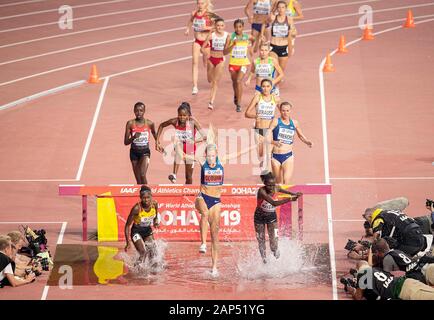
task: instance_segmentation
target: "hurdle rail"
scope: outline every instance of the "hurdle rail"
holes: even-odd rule
[[[127,184],[125,185],[91,186],[81,185],[59,185],[58,190],[60,196],[81,196],[82,200],[82,237],[83,241],[87,241],[88,216],[88,196],[99,197],[139,197],[140,185],[135,185]],[[304,211],[304,196],[309,195],[327,195],[332,193],[332,187],[330,184],[308,184],[304,185],[282,186],[293,193],[300,192],[304,194],[297,199],[298,212],[298,236],[301,241],[303,238]],[[292,237],[292,220],[293,206],[291,201],[281,206],[280,213],[279,227],[283,236]],[[174,184],[159,184],[161,185],[150,186],[153,191],[153,196],[164,197],[176,196],[172,193],[155,193],[154,190],[163,188],[180,187],[184,188],[181,196],[196,196],[199,190],[199,186]],[[234,188],[239,189],[248,188],[256,191],[246,194],[236,194],[236,196],[254,196],[257,190],[261,185],[240,185],[224,184],[222,191],[222,198],[232,195]]]

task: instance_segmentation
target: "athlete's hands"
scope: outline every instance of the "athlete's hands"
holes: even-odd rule
[[[251,80],[249,79],[247,79],[244,84],[246,85],[244,86],[250,86],[250,84]]]
[[[126,253],[128,251],[130,246],[130,242],[127,242],[125,247],[124,250]]]
[[[190,30],[191,29],[187,28],[184,33],[185,36],[188,36],[190,31]]]
[[[307,144],[309,148],[312,148],[313,144],[311,141],[306,141],[306,146]]]
[[[253,22],[253,17],[254,16],[250,15],[248,17],[248,21],[251,25]]]

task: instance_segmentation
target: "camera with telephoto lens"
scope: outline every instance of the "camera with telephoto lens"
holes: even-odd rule
[[[361,240],[357,241],[357,242],[350,239],[348,239],[348,241],[346,245],[345,244],[345,249],[349,251],[353,251],[357,245],[357,244],[361,244],[364,248],[363,249],[365,250],[370,248],[371,247],[371,243],[368,241],[363,241]]]
[[[29,244],[29,248],[31,251],[31,255],[34,256],[38,255],[39,253],[44,252],[47,248],[47,243],[46,232],[44,229],[38,230],[33,230],[27,226],[23,226],[24,232],[26,239]]]
[[[350,271],[351,277],[344,277],[340,278],[340,283],[344,285],[344,291],[347,292],[348,292],[348,287],[356,288],[358,287],[357,282],[355,279],[357,278],[357,270],[353,269],[350,269]]]
[[[426,206],[431,208],[434,204],[434,201],[430,199],[426,199]]]

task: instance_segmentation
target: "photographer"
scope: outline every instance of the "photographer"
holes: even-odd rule
[[[365,233],[360,240],[356,242],[350,239],[348,241],[345,247],[345,249],[349,251],[347,257],[354,260],[367,260],[368,256],[368,250],[370,247],[373,240],[373,235],[371,227],[369,222],[365,222],[364,225]]]
[[[432,235],[434,234],[434,201],[429,199],[426,199],[426,208],[429,212],[429,214],[425,216],[417,217],[416,216],[415,220],[420,226],[422,230],[423,234],[427,234]]]
[[[398,271],[405,272],[406,277],[414,279],[430,285],[434,285],[434,258],[425,256],[420,259],[413,260],[403,252],[399,250],[390,249],[387,241],[383,239],[380,239],[373,243],[372,250],[373,253],[381,263],[384,271],[390,272],[396,275],[395,272]]]
[[[391,248],[398,249],[413,257],[420,252],[427,249],[427,242],[422,233],[420,226],[415,221],[415,220],[409,217],[402,212],[397,210],[387,210],[368,208],[362,216],[370,223],[373,230],[375,239],[381,238],[385,238],[388,242]]]
[[[366,299],[369,300],[389,300],[393,299],[408,300],[434,300],[434,288],[428,286],[419,281],[404,277],[395,277],[390,273],[374,267],[369,266],[368,262],[364,261],[357,261],[357,269],[356,286],[346,286],[346,291],[352,295],[353,299],[358,300]]]
[[[23,279],[21,279],[15,276],[13,271],[11,258],[14,254],[14,250],[16,250],[14,246],[11,242],[10,237],[2,235],[0,235],[0,286],[9,285],[15,287],[27,284],[34,281],[35,277],[32,273],[28,275]]]

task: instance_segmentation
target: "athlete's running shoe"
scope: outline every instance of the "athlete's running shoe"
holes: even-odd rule
[[[168,177],[168,178],[172,183],[176,183],[176,175],[174,174],[170,174]]]
[[[197,87],[193,87],[192,91],[192,95],[197,95],[199,90],[198,89]]]
[[[206,249],[206,244],[201,244],[199,250],[200,253],[206,253],[207,247]]]

